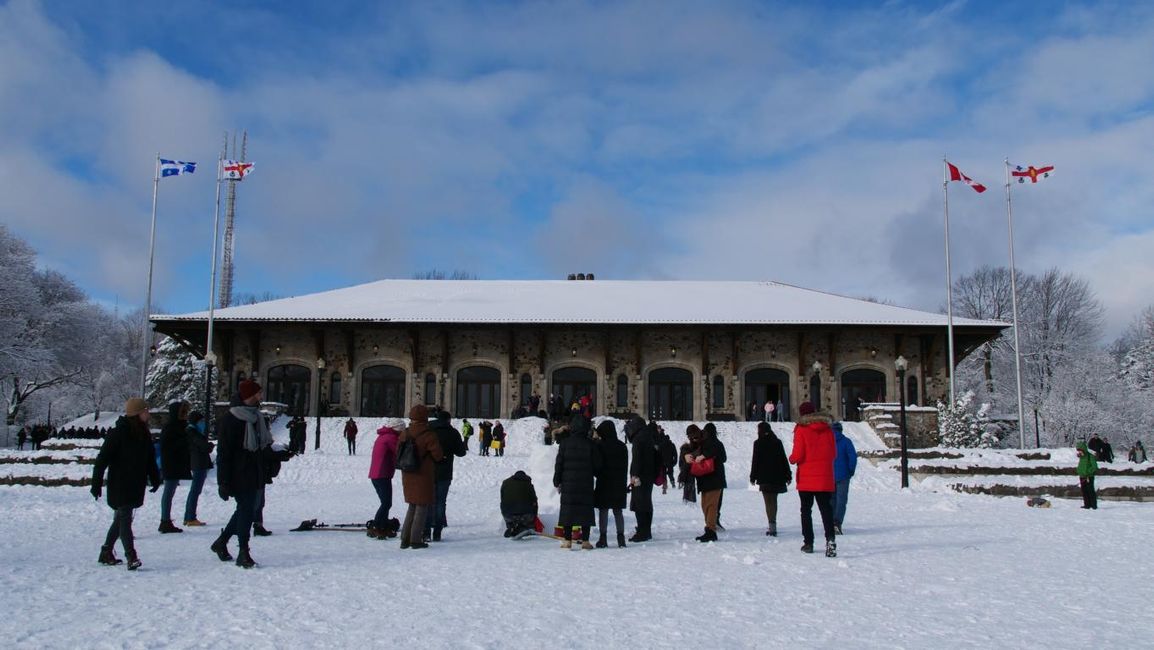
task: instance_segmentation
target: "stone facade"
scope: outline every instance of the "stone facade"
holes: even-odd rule
[[[648,384],[653,371],[669,368],[683,370],[690,378],[685,419],[748,419],[746,385],[747,373],[761,369],[779,369],[787,378],[789,420],[796,417],[799,403],[813,400],[840,418],[857,419],[857,403],[846,403],[845,373],[862,369],[877,380],[877,398],[895,400],[899,393],[893,361],[901,354],[909,363],[909,387],[918,396],[912,403],[931,403],[948,393],[945,329],[940,327],[830,326],[742,326],[422,325],[283,322],[269,323],[218,322],[214,350],[221,371],[217,397],[227,399],[241,377],[255,377],[267,386],[283,366],[295,366],[299,387],[309,395],[300,409],[312,414],[325,401],[331,413],[360,415],[367,396],[361,394],[365,369],[386,365],[403,370],[403,412],[416,403],[439,403],[454,411],[461,370],[472,367],[491,368],[499,374],[497,413],[505,417],[533,393],[546,397],[553,388],[554,372],[566,368],[581,368],[594,372],[596,413],[667,415],[655,412]],[[172,336],[203,356],[203,324],[184,321],[157,322],[157,330]],[[620,377],[624,377],[623,403],[618,404]],[[980,340],[959,344],[959,355]]]

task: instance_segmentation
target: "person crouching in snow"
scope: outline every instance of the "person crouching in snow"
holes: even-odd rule
[[[397,531],[392,529],[389,524],[389,515],[392,503],[392,481],[394,476],[399,433],[394,422],[390,421],[378,429],[372,452],[369,477],[379,500],[379,506],[367,532],[369,538],[384,539],[396,537]]]
[[[812,507],[816,501],[821,516],[826,542],[826,557],[836,557],[836,546],[832,507],[832,499],[835,488],[834,473],[834,460],[836,456],[836,444],[830,424],[832,420],[828,414],[815,412],[815,406],[810,402],[803,402],[799,408],[799,419],[794,432],[793,449],[788,461],[797,465],[797,487],[801,501],[801,520],[804,543],[801,550],[806,553],[813,553],[814,533],[812,519]]]
[[[532,530],[538,514],[538,499],[531,478],[523,471],[519,470],[501,483],[500,498],[500,509],[506,525],[504,537],[508,538],[513,537],[526,530]]]
[[[108,531],[98,559],[101,564],[114,565],[123,563],[114,556],[113,548],[117,540],[121,541],[125,552],[128,570],[133,571],[142,566],[135,548],[132,526],[133,510],[143,505],[146,482],[151,485],[151,492],[156,492],[161,484],[148,422],[150,414],[147,403],[142,398],[132,398],[126,401],[125,412],[105,439],[96,458],[93,470],[91,493],[97,501],[101,498],[106,468],[108,472],[108,506],[114,510],[114,520]]]
[[[1094,483],[1094,478],[1098,469],[1098,464],[1094,454],[1090,452],[1086,442],[1079,441],[1076,448],[1079,461],[1076,471],[1079,479],[1083,500],[1083,509],[1097,509],[1097,498]]]
[[[589,437],[589,420],[578,412],[571,417],[568,436],[561,442],[557,453],[553,483],[561,494],[558,524],[562,527],[564,540],[560,548],[568,549],[572,547],[572,527],[581,526],[581,548],[587,550],[594,548],[589,539],[593,522],[594,496],[594,478],[602,465],[600,451]]]

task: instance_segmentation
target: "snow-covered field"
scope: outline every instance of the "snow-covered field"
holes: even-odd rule
[[[860,462],[837,559],[802,554],[796,492],[781,497],[780,538],[766,538],[761,494],[746,489],[753,425],[719,424],[730,457],[721,542],[704,546],[692,540],[701,530],[701,511],[680,501],[680,490],[656,496],[655,541],[622,549],[565,552],[549,539],[503,540],[496,487],[517,468],[531,472],[546,510],[557,502],[548,485],[553,448],[539,444],[539,421],[524,420],[510,426],[510,446],[504,458],[470,455],[457,461],[444,541],[422,551],[401,551],[396,543],[345,532],[289,533],[302,520],[316,517],[329,523],[363,522],[373,514],[377,501],[366,476],[375,422],[363,418],[357,456],[347,456],[339,432],[343,420],[325,421],[321,452],[314,452],[311,420],[308,453],[288,463],[268,493],[266,524],[275,534],[252,542],[259,568],[248,572],[217,560],[208,547],[233,506],[218,499],[211,478],[199,514],[211,526],[177,535],[157,534],[159,494],[149,494],[134,526],[144,567],[136,574],[95,562],[112,511],[81,488],[0,487],[0,530],[8,560],[0,570],[0,594],[5,594],[0,633],[6,647],[419,647],[423,648],[582,647],[614,648],[859,647],[1143,647],[1154,635],[1154,623],[1144,612],[1154,593],[1147,568],[1154,521],[1150,504],[1102,501],[1099,511],[1081,511],[1078,502],[1056,499],[1051,509],[1027,509],[1023,500],[935,492],[931,480],[901,492],[893,468]],[[393,513],[403,516],[398,477]],[[789,447],[791,425],[774,425]],[[180,517],[186,487],[182,485],[173,508]],[[679,443],[684,425],[665,426]],[[854,430],[860,448],[876,442]]]

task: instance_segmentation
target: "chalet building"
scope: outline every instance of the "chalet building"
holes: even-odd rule
[[[589,394],[597,414],[640,414],[661,419],[752,419],[750,404],[772,402],[793,420],[801,402],[810,401],[844,419],[858,419],[860,402],[898,401],[900,393],[894,361],[901,355],[907,360],[906,403],[931,405],[948,394],[947,316],[850,298],[773,282],[649,281],[564,280],[560,281],[386,280],[309,295],[217,310],[214,316],[214,354],[219,373],[218,398],[227,399],[241,380],[252,377],[264,384],[266,400],[286,403],[292,412],[306,415],[403,416],[414,403],[442,404],[459,417],[507,417],[536,393],[544,409],[551,393],[568,403]],[[153,316],[154,329],[177,340],[199,357],[205,357],[208,312]],[[1007,327],[1003,322],[955,319],[955,363]]]

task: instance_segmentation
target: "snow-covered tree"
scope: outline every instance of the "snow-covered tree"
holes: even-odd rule
[[[952,406],[939,401],[937,405],[939,413],[938,419],[940,444],[945,447],[962,448],[994,448],[1000,446],[1002,433],[1000,426],[990,420],[990,404],[984,403],[975,409],[973,404],[974,396],[973,391],[966,391],[958,397]]]
[[[183,348],[173,339],[164,337],[157,346],[157,352],[149,368],[146,382],[149,390],[147,398],[150,403],[158,405],[168,404],[174,401],[183,400],[196,403],[198,395],[203,395],[204,369],[196,364],[195,356]]]

